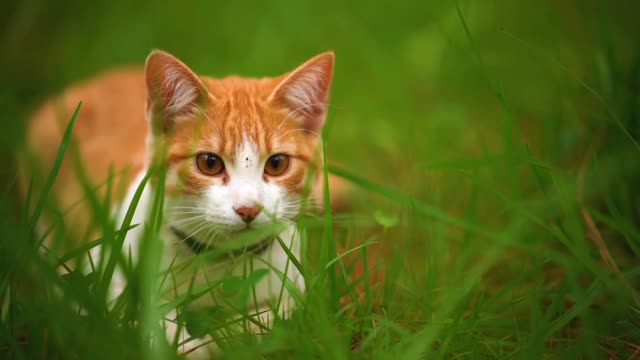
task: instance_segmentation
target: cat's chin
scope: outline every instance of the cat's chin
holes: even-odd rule
[[[214,246],[221,245],[225,247],[232,243],[237,243],[241,246],[250,245],[268,238],[275,238],[277,233],[281,232],[290,222],[284,219],[274,223],[258,224],[252,223],[232,224],[224,226],[217,224],[216,227],[221,230],[216,232],[214,237],[208,236],[201,236],[196,228],[195,234],[191,229],[185,228],[175,225],[169,224],[168,228],[178,240],[184,241],[187,240],[203,244],[210,244]]]
[[[284,227],[284,222],[279,223],[253,224],[242,224],[230,226],[227,232],[222,237],[231,240],[236,239],[240,237],[244,237],[249,238],[254,237],[261,238],[267,236],[274,236],[274,234],[281,231]]]

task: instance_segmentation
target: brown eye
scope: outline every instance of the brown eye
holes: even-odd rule
[[[277,176],[281,175],[285,172],[288,167],[289,161],[289,156],[282,154],[276,154],[267,159],[265,167],[265,173],[271,176]]]
[[[224,164],[221,158],[214,154],[210,153],[201,153],[196,156],[196,163],[197,167],[203,174],[211,176],[218,175],[222,173],[225,169]]]

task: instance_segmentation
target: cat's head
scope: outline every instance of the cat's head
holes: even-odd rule
[[[169,223],[183,232],[208,241],[212,238],[272,223],[274,219],[284,221],[292,219],[299,214],[308,174],[312,169],[321,130],[325,120],[334,61],[333,52],[318,55],[289,73],[273,78],[254,79],[234,77],[219,79],[199,77],[182,62],[166,52],[155,51],[148,57],[145,70],[147,90],[147,115],[151,124],[150,147],[155,148],[162,147],[168,156],[167,193],[171,199],[167,212]]]

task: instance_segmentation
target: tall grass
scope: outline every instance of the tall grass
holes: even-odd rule
[[[22,142],[24,124],[37,102],[68,84],[112,66],[141,62],[151,48],[163,48],[176,54],[200,73],[217,76],[235,73],[260,76],[281,73],[313,54],[333,47],[337,57],[336,76],[322,150],[328,165],[322,174],[340,176],[350,184],[349,210],[337,214],[329,210],[300,218],[299,225],[305,246],[300,266],[308,287],[291,318],[277,320],[266,336],[249,332],[253,312],[240,307],[260,273],[208,285],[227,287],[227,302],[197,312],[181,311],[177,322],[195,334],[211,333],[225,357],[234,358],[578,358],[633,358],[640,350],[639,305],[640,257],[640,148],[640,33],[635,27],[638,5],[623,1],[560,2],[524,5],[494,2],[481,5],[464,1],[437,5],[421,2],[392,5],[382,2],[357,5],[334,1],[306,5],[296,2],[254,4],[195,2],[165,7],[150,3],[113,2],[107,5],[29,1],[5,4],[2,12],[0,74],[6,81],[0,92],[3,114],[0,150],[10,160]],[[167,302],[159,296],[159,283],[173,281],[161,269],[159,231],[163,190],[158,188],[153,215],[144,226],[143,259],[138,263],[119,255],[124,236],[133,226],[131,218],[118,225],[109,217],[110,205],[88,182],[84,188],[101,235],[84,240],[90,244],[68,250],[63,245],[73,243],[62,223],[63,209],[54,208],[49,192],[58,164],[41,177],[43,189],[18,196],[15,162],[1,168],[0,205],[0,358],[174,358],[182,354],[181,339],[165,339],[162,318],[207,288],[194,288],[188,296]],[[100,244],[113,250],[102,259],[95,259],[90,274],[75,271],[61,277],[55,269],[61,260],[74,269],[91,246]],[[114,304],[106,296],[117,264],[125,270],[128,288]],[[57,245],[45,250],[33,231],[35,221],[43,215],[52,220],[49,234]],[[66,136],[58,151],[72,155],[74,143]],[[159,168],[147,175],[162,184],[163,170]],[[194,264],[206,263],[206,253],[195,257]],[[114,185],[102,184],[108,194]],[[77,115],[68,120],[70,130]]]

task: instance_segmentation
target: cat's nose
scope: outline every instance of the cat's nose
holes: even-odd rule
[[[254,220],[256,216],[260,213],[261,210],[257,207],[253,207],[241,206],[243,207],[234,208],[234,211],[241,217],[244,222],[249,223]]]

